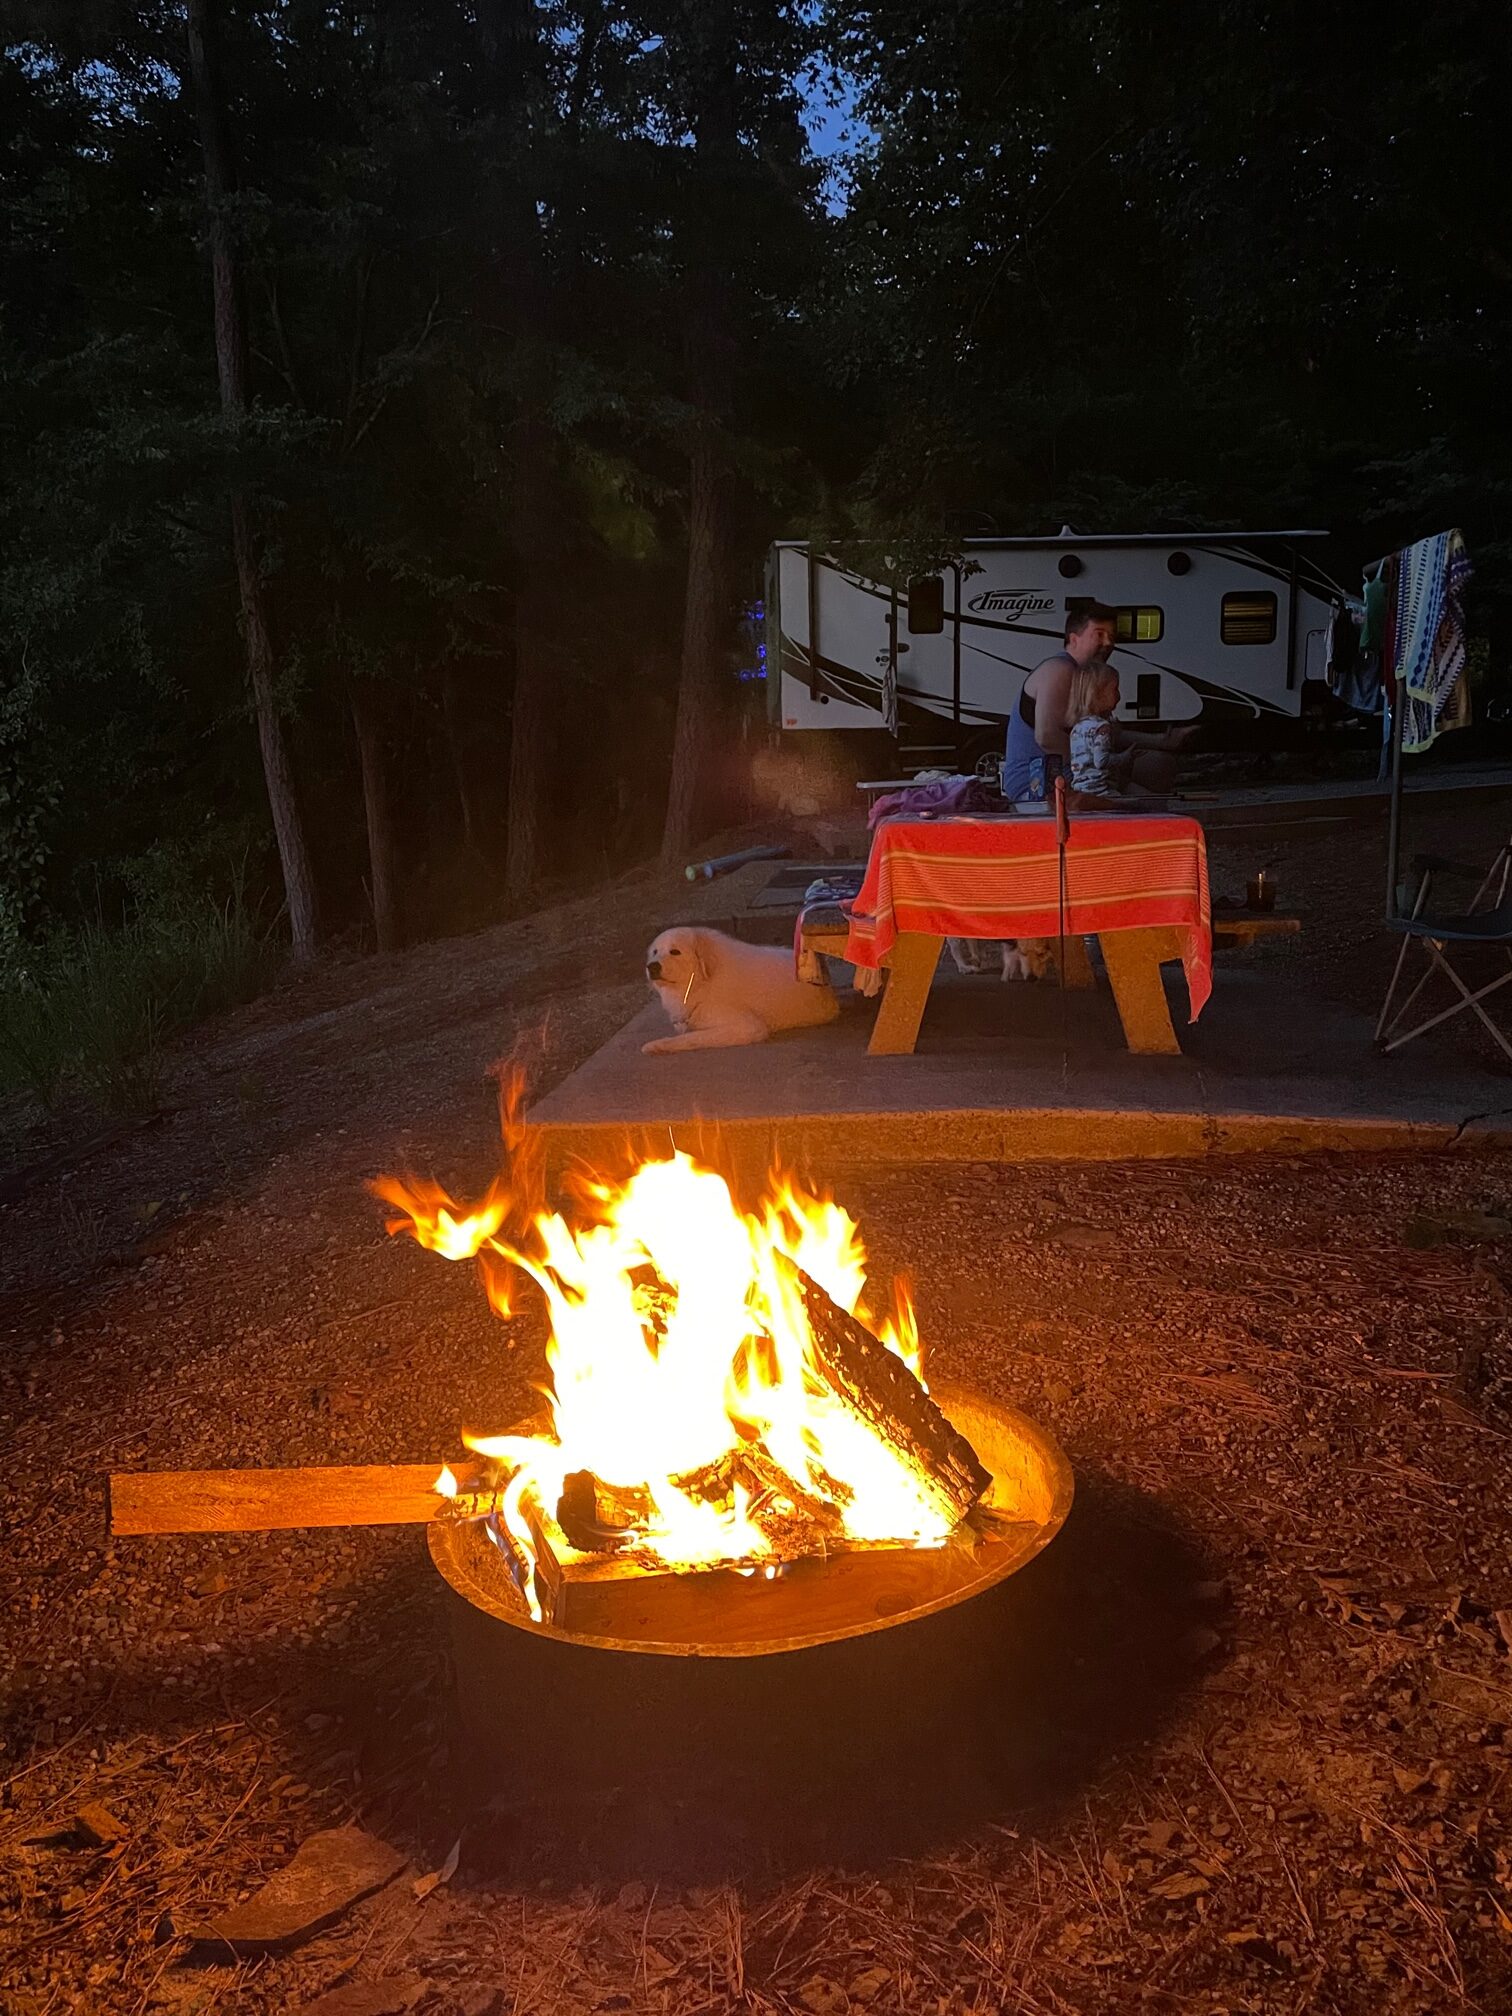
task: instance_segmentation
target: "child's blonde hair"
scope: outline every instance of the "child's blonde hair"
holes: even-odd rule
[[[1093,704],[1096,695],[1105,684],[1117,682],[1118,676],[1106,658],[1095,657],[1074,669],[1069,687],[1065,726],[1069,730],[1097,712]]]

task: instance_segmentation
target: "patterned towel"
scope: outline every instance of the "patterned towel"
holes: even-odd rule
[[[1462,597],[1472,571],[1461,532],[1456,528],[1417,542],[1399,556],[1396,604],[1394,675],[1399,684],[1403,750],[1413,754],[1427,749],[1442,731],[1468,723],[1468,710],[1455,701],[1467,660]]]
[[[863,883],[865,871],[855,870],[831,873],[814,880],[806,890],[795,928],[794,947],[796,977],[809,984],[827,984],[826,959],[804,945],[804,930],[811,924],[849,928],[849,910]],[[855,988],[865,996],[880,992],[881,975],[873,969],[860,968],[855,971]]]

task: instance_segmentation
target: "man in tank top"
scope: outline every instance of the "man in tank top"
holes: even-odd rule
[[[1098,657],[1108,657],[1116,645],[1117,611],[1092,601],[1067,612],[1064,648],[1041,661],[1028,676],[1010,720],[1002,776],[1002,792],[1011,799],[1049,797],[1054,775],[1066,767],[1069,751],[1066,717],[1071,678],[1076,669]],[[1131,783],[1163,796],[1172,789],[1178,773],[1177,754],[1192,738],[1196,730],[1141,731],[1114,724],[1115,753],[1110,770],[1116,789],[1127,790]]]

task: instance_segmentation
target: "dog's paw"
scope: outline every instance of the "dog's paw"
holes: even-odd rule
[[[641,1046],[642,1054],[662,1054],[674,1048],[674,1040],[670,1038],[651,1039]]]

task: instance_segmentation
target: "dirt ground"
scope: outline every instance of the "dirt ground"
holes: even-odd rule
[[[0,1362],[4,1747],[0,1754],[0,2007],[10,2016],[66,2011],[277,2012],[341,1991],[327,2016],[580,2016],[580,2012],[1096,2012],[1507,2011],[1512,1990],[1512,1164],[1494,1157],[825,1171],[861,1223],[876,1272],[914,1280],[933,1377],[965,1379],[1050,1424],[1072,1457],[1079,1496],[1067,1529],[983,1619],[973,1661],[928,1660],[891,1648],[895,1725],[826,1701],[750,1821],[707,1785],[655,1782],[592,1729],[574,1746],[537,1703],[500,1688],[499,1717],[542,1730],[541,1755],[519,1784],[486,1783],[455,1726],[443,1590],[415,1529],[108,1542],[103,1480],[110,1469],[436,1459],[457,1449],[457,1426],[517,1419],[543,1366],[540,1308],[493,1318],[471,1272],[386,1236],[364,1179],[406,1164],[476,1193],[497,1162],[490,1062],[527,1034],[542,1086],[605,1038],[640,1002],[639,951],[672,916],[729,914],[729,883],[690,893],[642,872],[607,893],[468,939],[326,968],[190,1039],[175,1056],[164,1116],[109,1140],[89,1116],[8,1114]],[[1373,1007],[1393,949],[1379,928],[1378,835],[1214,844],[1215,892],[1264,862],[1310,916],[1303,940],[1263,950],[1321,992]],[[237,1962],[182,1932],[249,1894],[315,1830],[347,1823],[394,1845],[408,1869],[299,1947]],[[1422,820],[1413,842],[1488,857],[1504,835],[1489,816]],[[102,1804],[120,1838],[89,1842],[75,1816]]]

